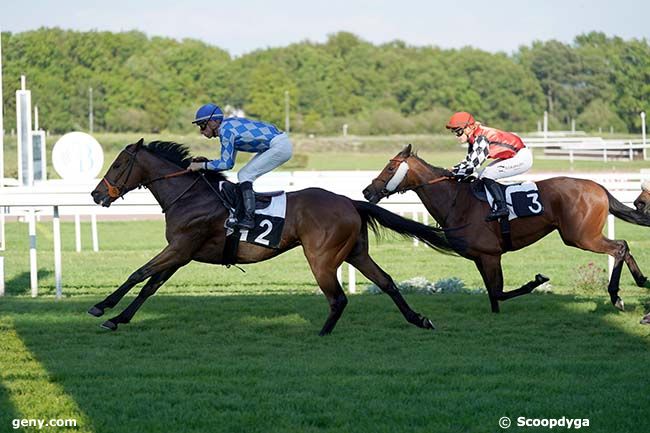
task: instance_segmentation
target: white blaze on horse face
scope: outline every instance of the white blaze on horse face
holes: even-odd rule
[[[641,185],[641,189],[646,192],[650,192],[650,180],[645,180]]]
[[[394,175],[386,185],[386,189],[390,192],[394,191],[404,179],[409,169],[407,162],[403,160],[400,164]]]

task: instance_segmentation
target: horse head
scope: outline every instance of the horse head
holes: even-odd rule
[[[123,196],[129,191],[137,187],[141,184],[143,177],[143,169],[141,165],[137,164],[138,154],[143,145],[143,138],[136,143],[127,145],[117,156],[102,179],[91,193],[95,203],[100,204],[105,207],[109,207],[116,199]]]
[[[383,198],[387,197],[395,193],[401,193],[432,183],[449,178],[452,174],[444,169],[431,166],[418,157],[413,151],[410,143],[405,148],[392,158],[379,174],[363,191],[364,196],[370,203],[377,203]]]
[[[646,214],[650,214],[650,180],[647,180],[641,184],[642,191],[638,197],[634,200],[634,205],[637,210]]]

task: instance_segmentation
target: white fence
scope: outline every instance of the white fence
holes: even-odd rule
[[[557,136],[543,138],[535,137],[525,137],[523,139],[527,146],[533,148],[543,148],[543,154],[535,157],[554,159],[569,159],[572,163],[576,160],[600,160],[605,161],[626,159],[624,160],[646,159],[648,145],[641,140],[604,139],[600,137],[580,136],[582,137],[568,136],[563,137]]]
[[[98,181],[82,185],[73,185],[60,181],[50,181],[32,188],[20,187],[0,187],[0,206],[8,216],[19,216],[29,222],[31,286],[32,296],[37,296],[35,222],[38,215],[52,217],[53,227],[56,295],[60,298],[62,291],[60,216],[74,216],[77,251],[81,251],[80,234],[80,217],[90,215],[93,238],[93,251],[99,251],[99,238],[97,228],[97,219],[128,215],[161,215],[161,209],[151,193],[144,189],[132,191],[122,200],[118,200],[109,208],[100,207],[93,202],[90,193]],[[335,171],[317,172],[302,171],[269,173],[256,183],[256,190],[261,191],[283,190],[293,191],[309,187],[320,187],[357,200],[363,200],[362,190],[377,175],[378,171]],[[643,180],[650,178],[650,173],[577,173],[570,176],[594,180],[603,185],[621,202],[631,204],[640,192],[640,185]],[[427,224],[430,216],[414,192],[391,196],[381,202],[382,206],[394,212]],[[510,178],[510,182],[537,181],[566,173],[538,173]],[[348,272],[348,291],[355,292],[355,271],[351,266]],[[608,237],[614,238],[614,217],[608,217]],[[3,263],[0,255],[0,295],[3,294],[4,277],[2,273]],[[343,270],[339,269],[338,275],[341,280]]]

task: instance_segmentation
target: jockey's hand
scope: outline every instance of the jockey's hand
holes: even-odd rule
[[[207,162],[191,162],[187,169],[190,171],[203,171],[207,170]]]

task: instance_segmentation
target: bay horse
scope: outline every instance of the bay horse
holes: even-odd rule
[[[167,246],[147,263],[132,273],[124,283],[106,298],[89,309],[88,313],[99,318],[107,308],[113,308],[133,286],[149,278],[138,295],[120,314],[104,322],[101,327],[116,331],[118,324],[128,324],[142,303],[181,267],[193,260],[213,264],[223,264],[226,239],[224,224],[229,212],[218,196],[217,183],[227,179],[221,173],[211,172],[207,174],[188,171],[187,167],[192,160],[186,147],[172,142],[152,142],[145,145],[142,139],[122,150],[91,194],[96,203],[106,207],[135,188],[146,186],[161,206],[165,215]],[[454,254],[442,231],[398,216],[378,206],[348,198],[319,188],[310,188],[287,193],[285,222],[279,248],[273,249],[242,242],[237,251],[235,264],[255,263],[274,257],[301,244],[307,260],[318,285],[326,297],[330,308],[329,315],[320,332],[321,336],[331,333],[348,302],[336,275],[337,268],[345,261],[353,266],[390,296],[407,321],[420,328],[433,329],[433,325],[429,319],[413,311],[401,295],[391,277],[376,264],[368,253],[368,226],[375,232],[380,224],[405,236],[418,238],[434,249]]]
[[[625,261],[638,287],[645,287],[647,280],[630,253],[627,241],[607,239],[602,233],[608,212],[627,222],[650,227],[650,217],[619,202],[602,186],[592,181],[566,177],[551,178],[536,183],[544,210],[541,215],[511,220],[511,249],[507,248],[498,221],[486,222],[485,217],[490,210],[487,203],[479,201],[474,197],[469,183],[456,181],[449,170],[431,165],[413,153],[410,143],[402,151],[392,158],[376,178],[363,191],[364,197],[372,204],[392,194],[412,190],[416,193],[428,211],[446,233],[449,241],[459,254],[475,263],[485,284],[493,312],[499,312],[499,302],[532,292],[535,288],[549,279],[539,273],[534,279],[515,290],[505,291],[501,262],[501,256],[508,251],[513,251],[529,246],[556,229],[565,244],[592,252],[608,254],[616,259],[608,287],[611,302],[620,310],[624,310],[624,301],[618,296],[621,270]]]

